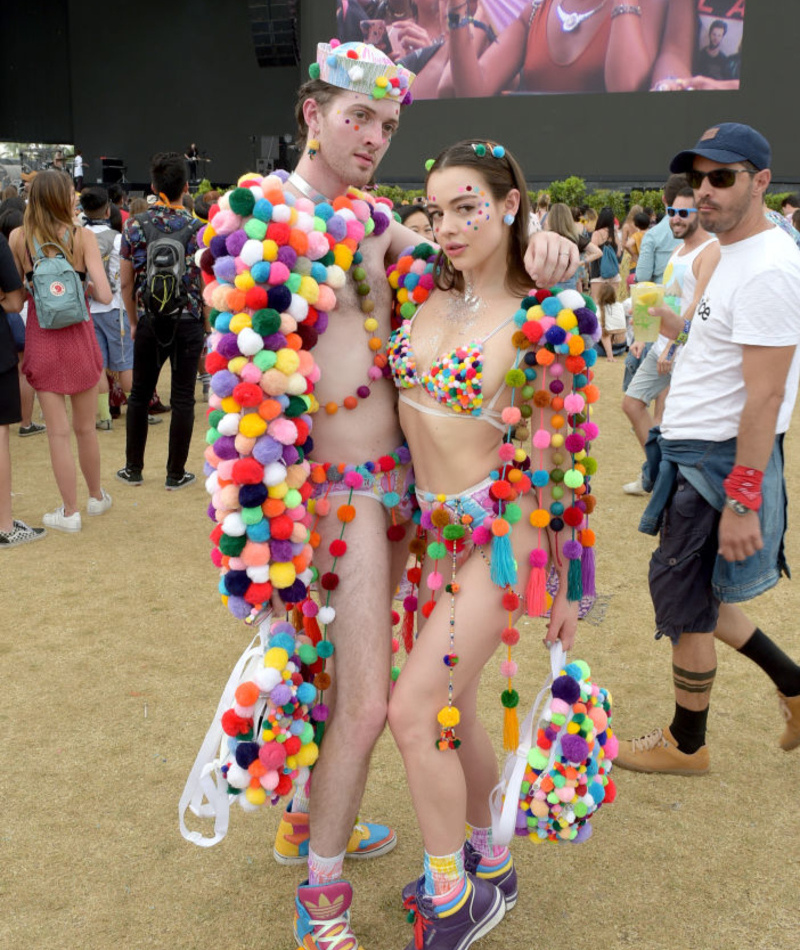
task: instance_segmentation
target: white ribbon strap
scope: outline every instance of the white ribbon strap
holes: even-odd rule
[[[500,847],[508,846],[515,832],[521,787],[526,769],[528,756],[533,744],[534,733],[542,712],[542,707],[548,695],[553,682],[566,663],[566,654],[559,640],[549,646],[551,668],[543,686],[523,723],[520,733],[520,739],[517,749],[507,757],[502,776],[490,795],[490,807],[492,819],[492,840],[494,845]]]
[[[179,803],[179,821],[181,833],[186,840],[201,847],[209,847],[223,840],[228,831],[230,802],[226,781],[221,772],[220,746],[224,736],[221,726],[221,717],[234,703],[236,689],[243,680],[245,671],[252,661],[264,655],[264,644],[262,634],[266,635],[266,630],[262,627],[234,666],[218,704],[217,709],[188,778]],[[200,832],[189,830],[184,822],[187,808],[197,817],[214,818],[214,833],[212,837],[206,837]]]

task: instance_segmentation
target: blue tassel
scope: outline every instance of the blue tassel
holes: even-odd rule
[[[580,601],[583,595],[582,578],[581,559],[570,559],[568,571],[568,579],[567,600],[573,602]]]
[[[517,582],[517,564],[513,555],[513,549],[511,544],[510,533],[500,536],[493,536],[491,548],[491,580],[496,586],[504,588]]]

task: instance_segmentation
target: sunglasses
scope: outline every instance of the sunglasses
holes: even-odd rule
[[[676,215],[683,219],[688,218],[689,214],[696,212],[698,208],[683,208],[667,207],[667,213],[670,218],[674,217]]]
[[[730,188],[736,183],[736,177],[739,173],[756,174],[756,172],[748,169],[741,169],[719,168],[706,172],[702,172],[694,169],[686,172],[686,176],[689,186],[696,190],[700,188],[705,178],[707,177],[710,185],[714,188]]]

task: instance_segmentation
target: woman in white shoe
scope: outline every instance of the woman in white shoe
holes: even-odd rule
[[[101,486],[99,445],[95,424],[98,383],[104,366],[88,311],[86,319],[60,329],[42,329],[36,314],[36,302],[30,292],[23,372],[38,394],[45,419],[52,466],[62,503],[55,511],[45,514],[43,520],[47,527],[70,532],[81,530],[81,515],[78,504],[76,467],[70,444],[70,428],[75,432],[78,450],[78,461],[89,491],[87,514],[103,514],[111,505],[111,499]],[[81,277],[90,281],[93,299],[108,304],[112,296],[96,240],[93,233],[74,224],[74,189],[68,176],[56,171],[39,172],[30,185],[29,198],[22,227],[12,233],[10,242],[17,268],[23,279],[31,273],[38,243],[46,256],[56,255],[56,249],[45,245],[56,245]],[[71,403],[71,428],[66,403],[67,395]]]

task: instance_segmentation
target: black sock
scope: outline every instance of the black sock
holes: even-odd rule
[[[670,731],[677,744],[679,750],[687,754],[692,754],[705,744],[706,728],[709,707],[701,711],[690,710],[676,703],[674,719],[670,727]]]
[[[761,667],[784,696],[794,697],[800,694],[800,667],[790,658],[767,636],[757,627],[752,636],[738,651],[743,655]]]

